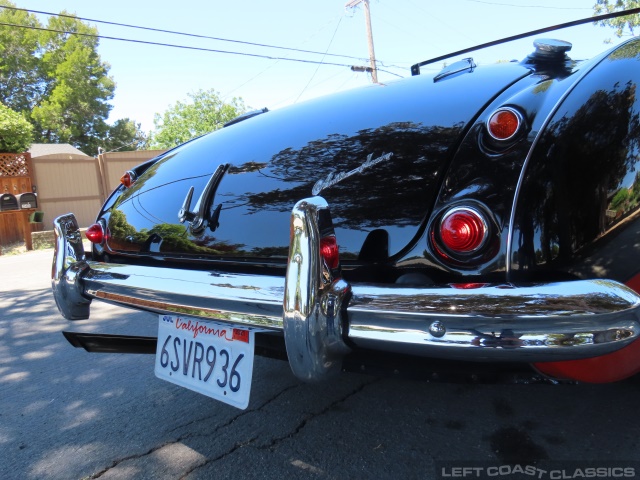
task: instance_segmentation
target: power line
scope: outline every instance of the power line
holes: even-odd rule
[[[441,19],[438,16],[434,15],[432,9],[428,11],[420,5],[416,3],[412,0],[407,1],[412,4],[414,8],[416,8],[420,10],[428,16],[427,18],[433,18],[437,22],[448,28],[456,35],[464,37],[473,42],[476,42],[476,39],[469,37],[464,30],[461,30],[456,27],[454,27]]]
[[[506,3],[493,2],[482,0],[464,0],[469,2],[485,4],[492,5],[512,7],[521,8],[537,8],[544,9],[567,10],[592,10],[588,7],[565,7],[551,6],[529,5],[521,5]]]
[[[274,60],[288,61],[301,63],[318,64],[333,66],[350,67],[350,64],[344,64],[329,62],[283,57],[277,57],[266,55],[242,52],[214,49],[207,48],[147,41],[141,40],[107,36],[96,34],[92,34],[77,32],[73,32],[48,28],[13,24],[0,22],[0,26],[5,26],[52,32],[57,33],[103,39],[135,43],[148,45],[177,48],[182,49],[244,56]]]
[[[307,88],[315,77],[319,69],[321,64],[318,64],[313,74],[307,83],[294,102],[295,104],[298,101]],[[328,45],[326,51],[328,52],[332,44],[334,39],[342,20],[341,16]],[[324,55],[322,59],[323,61],[324,59]]]
[[[334,93],[339,91],[342,90],[345,85],[352,80],[358,77],[356,72],[354,72],[341,84],[340,84],[338,88],[334,90]]]
[[[225,93],[222,97],[222,99],[229,97],[233,93],[254,80],[278,64],[278,61],[273,61],[275,62],[271,63],[265,68],[256,74],[248,80],[245,81],[240,85]],[[303,45],[312,38],[316,36],[319,32],[325,29],[328,25],[333,24],[335,19],[333,19],[329,22],[323,26],[318,29],[299,44]],[[334,17],[340,20],[345,14]]]
[[[127,24],[115,22],[93,19],[66,14],[58,14],[49,12],[5,6],[0,5],[0,8],[26,12],[73,19],[90,22],[136,29],[185,36],[195,38],[206,39],[269,48],[292,51],[300,53],[306,53],[326,56],[339,57],[360,60],[365,60],[361,57],[359,57],[337,54],[325,53],[316,51],[285,47],[251,42],[203,35],[141,26]]]
[[[401,78],[406,78],[403,76],[390,71],[381,69],[378,68],[378,71],[384,72],[398,77]]]
[[[346,73],[345,71],[340,71],[335,74],[325,78],[310,86],[311,89],[315,88],[337,77]],[[296,94],[287,97],[273,104],[274,108],[287,102],[294,99],[296,96]]]
[[[264,55],[187,46],[148,41],[74,32],[70,32],[31,26],[4,23],[0,23],[0,25],[32,29],[104,39],[129,42],[168,47],[229,54],[249,56],[268,59],[277,61],[281,60],[332,66],[351,66],[346,64],[324,62],[324,57],[329,56],[347,58],[361,61],[365,61],[365,57],[359,57],[308,50],[264,44],[189,33],[134,25],[88,18],[65,14],[58,14],[50,12],[0,5],[0,8],[59,17],[123,27],[177,35],[221,41],[290,51],[304,53],[323,55],[323,58],[320,62],[309,60],[286,57],[275,57]],[[408,68],[379,61],[382,66],[405,70]],[[400,76],[391,72],[382,70],[393,75]],[[260,75],[256,75],[252,80]]]

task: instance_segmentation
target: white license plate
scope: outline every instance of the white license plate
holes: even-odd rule
[[[241,409],[247,409],[251,388],[254,354],[254,331],[243,328],[232,327],[211,321],[172,315],[159,315],[158,340],[155,365],[155,375],[160,378],[219,400]]]

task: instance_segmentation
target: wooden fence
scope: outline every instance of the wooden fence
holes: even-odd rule
[[[44,215],[43,221],[45,230],[51,230],[53,220],[58,216],[72,211],[80,223],[85,226],[92,224],[105,196],[101,180],[101,175],[98,159],[82,155],[56,154],[32,159],[34,170],[34,183],[38,196],[38,210],[43,211]]]
[[[160,154],[163,150],[155,151],[148,151],[107,153],[94,158],[82,155],[62,154],[49,155],[32,159],[34,173],[33,182],[38,194],[38,210],[43,211],[45,230],[51,229],[52,222],[57,216],[70,212],[74,213],[81,227],[87,227],[93,223],[100,208],[110,193],[118,186],[120,178],[124,172]]]
[[[162,150],[109,153],[93,158],[85,155],[73,154],[56,154],[32,158],[29,153],[19,154],[0,154],[0,194],[9,193],[16,196],[22,193],[37,192],[37,208],[22,210],[14,210],[0,211],[0,247],[23,240],[31,248],[31,238],[30,234],[34,227],[29,221],[29,217],[35,210],[44,212],[43,222],[36,229],[52,230],[52,221],[58,216],[70,212],[75,214],[80,227],[87,227],[93,223],[102,205],[110,193],[118,186],[120,178],[124,172],[160,154]]]
[[[120,184],[120,179],[124,172],[164,152],[164,150],[150,150],[146,151],[113,152],[102,154],[98,157],[102,171],[101,175],[103,184],[103,188],[107,196]]]

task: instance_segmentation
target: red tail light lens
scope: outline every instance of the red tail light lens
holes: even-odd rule
[[[104,229],[100,223],[96,223],[87,228],[85,234],[86,238],[91,242],[95,244],[101,244],[104,240]]]
[[[440,223],[440,238],[444,246],[452,252],[462,254],[471,253],[479,249],[486,241],[488,234],[488,225],[483,215],[478,211],[472,208],[464,207],[458,207],[451,210],[444,215]]]
[[[135,172],[131,171],[126,171],[122,176],[120,179],[121,184],[125,186],[126,188],[130,188],[135,182],[137,177],[136,176]]]
[[[489,133],[495,140],[504,141],[513,138],[519,130],[522,123],[522,115],[514,109],[505,107],[498,110],[492,114],[487,123],[487,129]]]
[[[329,269],[336,269],[339,265],[339,249],[336,238],[335,236],[329,236],[321,238],[320,243],[320,254]]]
[[[453,288],[465,290],[473,289],[477,289],[485,287],[490,284],[486,283],[453,283],[449,285]]]

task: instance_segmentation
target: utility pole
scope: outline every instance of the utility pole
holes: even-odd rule
[[[371,24],[370,11],[369,0],[352,0],[346,4],[344,8],[353,8],[362,3],[364,4],[365,20],[368,42],[369,53],[371,70],[372,79],[373,83],[378,83],[377,75],[377,71],[373,41]]]

